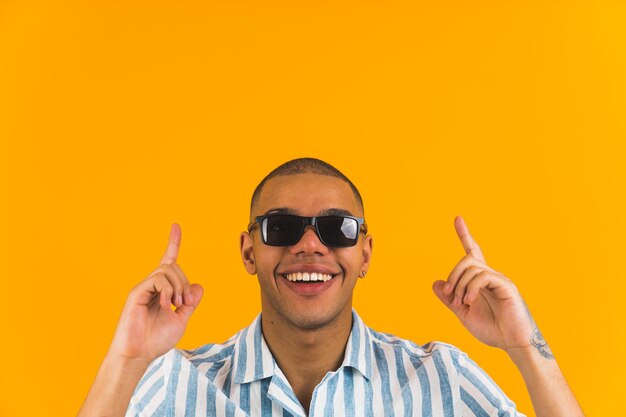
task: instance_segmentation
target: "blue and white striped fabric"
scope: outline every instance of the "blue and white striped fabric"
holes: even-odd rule
[[[326,375],[314,390],[308,413],[300,404],[283,373],[276,363],[262,335],[261,326],[261,315],[250,325],[223,344],[209,344],[192,351],[174,349],[152,363],[139,383],[131,400],[125,417],[170,416],[193,416],[242,417],[246,416],[277,417],[305,416],[316,417],[343,416],[385,417],[520,416],[514,405],[485,372],[478,367],[467,355],[451,345],[435,342],[423,346],[369,329],[353,309],[353,325],[347,344],[343,363],[339,369]]]

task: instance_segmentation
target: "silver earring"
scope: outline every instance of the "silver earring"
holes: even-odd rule
[[[367,272],[365,271],[361,271],[360,275],[362,278],[366,276]]]

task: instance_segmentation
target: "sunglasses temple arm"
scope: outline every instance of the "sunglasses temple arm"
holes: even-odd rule
[[[253,219],[248,225],[247,230],[249,232],[251,232],[252,228],[258,224],[257,219]]]

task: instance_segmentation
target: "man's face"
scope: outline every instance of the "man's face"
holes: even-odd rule
[[[315,329],[330,324],[339,317],[350,317],[352,293],[360,272],[368,269],[372,246],[371,237],[361,233],[355,246],[344,248],[333,248],[325,246],[319,239],[311,225],[306,228],[302,237],[295,245],[284,247],[269,246],[262,243],[259,227],[257,225],[250,234],[244,232],[241,237],[242,255],[247,270],[252,274],[256,273],[260,284],[263,315],[271,320],[278,320],[301,329]],[[252,213],[252,217],[276,212],[307,216],[315,216],[341,213],[363,218],[363,213],[349,185],[339,178],[315,174],[296,174],[275,177],[266,182]],[[321,283],[292,282],[286,277],[300,272],[317,273],[331,275],[332,279]]]

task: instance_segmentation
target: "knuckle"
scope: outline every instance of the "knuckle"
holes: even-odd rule
[[[473,257],[469,251],[462,259],[462,261],[469,263],[476,261],[476,259],[474,256]]]
[[[480,288],[485,282],[486,279],[487,281],[489,275],[488,271],[483,271],[479,273],[478,273],[475,278],[469,285],[473,288]]]
[[[477,278],[479,278],[483,280],[488,278],[490,275],[490,271],[486,270],[483,269],[482,271],[477,274]]]
[[[477,272],[479,268],[475,265],[474,266],[473,264],[468,266],[467,271],[471,273],[475,273]]]
[[[155,288],[159,289],[161,291],[171,290],[173,288],[172,287],[168,280],[164,278],[162,279],[160,279],[155,282]]]
[[[147,277],[145,281],[154,283],[159,282],[161,282],[163,277],[161,273],[157,272],[154,272]]]
[[[174,279],[176,280],[170,281],[170,282],[173,289],[178,292],[181,290],[182,286],[178,279]]]
[[[158,267],[151,273],[151,276],[162,275],[166,272],[162,265]]]
[[[178,276],[184,280],[186,280],[186,277],[182,269],[179,265],[175,264],[174,265],[175,270],[178,274]]]
[[[451,272],[449,275],[449,278],[454,279],[459,279],[462,274],[464,270],[464,268],[462,264],[458,264]]]
[[[161,272],[158,272],[154,274],[153,273],[152,278],[153,280],[161,282],[163,281],[167,281],[166,275],[165,274]]]
[[[483,284],[483,278],[482,280],[480,275],[479,275],[468,285],[468,289],[469,288],[473,290],[478,290]]]

